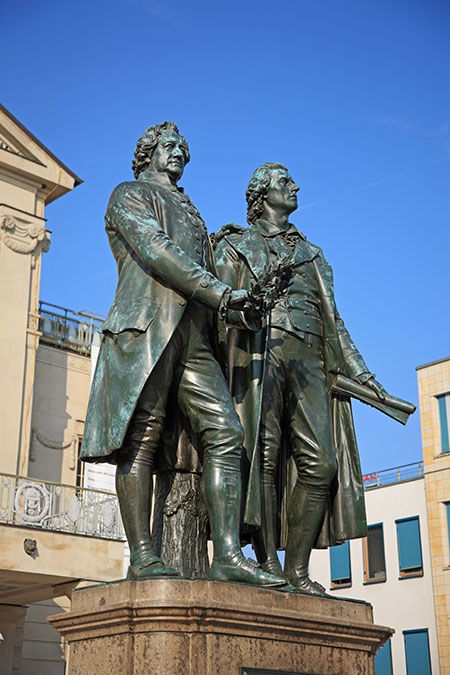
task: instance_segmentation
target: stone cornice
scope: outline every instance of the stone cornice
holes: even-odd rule
[[[46,218],[40,217],[30,212],[17,208],[12,205],[5,203],[1,202],[3,203],[0,203],[0,208],[4,206],[6,210],[11,210],[17,213],[23,214],[27,216],[31,216],[33,220],[34,220],[45,222],[48,220]]]
[[[71,613],[50,617],[51,624],[71,642],[129,633],[133,634],[157,632],[196,633],[223,635],[229,634],[252,639],[266,639],[320,645],[333,645],[340,648],[361,650],[372,654],[391,636],[391,629],[372,624],[372,607],[364,602],[321,598],[256,588],[246,585],[196,580],[156,580],[135,582],[126,581],[108,586],[82,588],[73,594]]]

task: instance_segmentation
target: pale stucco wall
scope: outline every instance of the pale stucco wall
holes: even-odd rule
[[[78,437],[82,436],[90,386],[90,358],[46,345],[41,343],[37,351],[35,372],[31,430],[32,428],[33,449],[29,460],[28,475],[38,479],[68,484],[76,484],[77,447]],[[54,448],[48,446],[60,446]]]
[[[0,169],[0,288],[0,443],[2,450],[0,461],[0,471],[13,474],[27,470],[23,451],[29,444],[30,400],[34,370],[34,354],[37,344],[36,321],[41,259],[41,246],[27,253],[19,249],[34,245],[31,238],[26,233],[29,227],[44,228],[42,199],[37,188],[24,179],[10,177]]]

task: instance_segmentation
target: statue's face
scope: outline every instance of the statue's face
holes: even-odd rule
[[[286,169],[272,169],[270,185],[265,200],[272,209],[285,213],[291,213],[296,210],[298,205],[297,194],[300,188],[296,184]]]
[[[158,144],[154,150],[149,166],[154,171],[166,173],[174,184],[180,179],[183,173],[185,164],[185,157],[182,137],[178,134],[172,131],[162,131],[159,137]]]

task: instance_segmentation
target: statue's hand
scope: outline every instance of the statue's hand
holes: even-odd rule
[[[378,397],[381,401],[385,401],[386,397],[388,393],[385,389],[375,378],[371,378],[366,382],[366,386],[370,388],[376,393]]]
[[[236,310],[243,310],[248,306],[249,302],[249,298],[250,292],[245,290],[233,290],[230,294],[228,301],[228,308]]]
[[[231,310],[243,312],[245,319],[252,330],[258,330],[261,328],[263,311],[260,304],[252,295],[252,291],[242,290],[234,290],[230,292],[225,306],[226,312],[223,318],[227,320],[228,316],[227,311]]]

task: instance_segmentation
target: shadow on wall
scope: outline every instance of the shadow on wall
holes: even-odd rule
[[[68,437],[67,430],[71,416],[67,410],[69,398],[68,393],[68,371],[70,354],[62,350],[43,345],[39,347],[36,360],[32,415],[30,457],[28,472],[29,476],[38,479],[57,483],[62,482],[64,459],[66,453],[71,455],[76,451],[72,446],[72,437]],[[72,465],[77,458],[71,456],[69,460]]]
[[[48,623],[47,617],[70,609],[70,601],[66,596],[56,599],[44,600],[30,605],[27,612],[23,632],[22,655],[21,667],[19,671],[21,675],[64,675],[67,657],[60,634]]]

